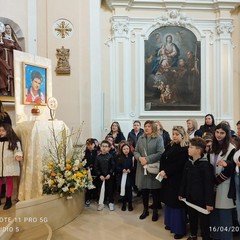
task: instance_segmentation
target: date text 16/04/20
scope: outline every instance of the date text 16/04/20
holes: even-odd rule
[[[240,227],[238,226],[210,226],[209,228],[210,232],[240,232]]]

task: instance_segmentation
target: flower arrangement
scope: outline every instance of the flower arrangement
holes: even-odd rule
[[[84,153],[83,148],[84,147],[77,144],[81,134],[82,127],[75,134],[71,133],[67,137],[67,129],[65,128],[57,135],[53,127],[52,132],[52,139],[49,143],[49,148],[46,156],[44,160],[43,169],[43,194],[53,194],[57,193],[61,196],[66,196],[69,198],[71,198],[73,194],[82,190],[86,188],[90,189],[95,188],[92,182],[92,178],[90,172],[85,168],[86,160],[83,160]],[[77,136],[73,145],[71,144],[73,135]]]

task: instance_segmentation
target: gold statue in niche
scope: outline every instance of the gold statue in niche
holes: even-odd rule
[[[57,65],[55,70],[57,74],[70,74],[70,65],[68,59],[69,61],[70,49],[65,49],[62,45],[62,48],[58,49],[56,49],[57,53],[56,51],[57,61]]]

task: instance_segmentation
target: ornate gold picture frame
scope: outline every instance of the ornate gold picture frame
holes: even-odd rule
[[[23,94],[22,98],[23,100],[23,104],[28,105],[47,105],[47,68],[42,66],[30,64],[31,63],[25,63],[24,61],[23,66],[23,85],[22,83],[23,89]]]

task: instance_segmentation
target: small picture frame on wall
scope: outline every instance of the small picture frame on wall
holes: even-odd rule
[[[28,63],[24,62],[23,65],[23,85],[22,83],[23,89],[23,104],[28,105],[47,105],[47,68],[39,65],[35,65]]]

